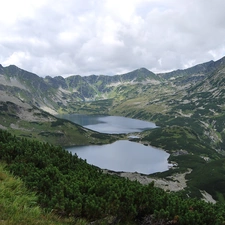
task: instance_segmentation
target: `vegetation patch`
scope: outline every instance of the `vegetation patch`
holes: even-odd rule
[[[75,224],[82,221],[84,218],[89,221],[98,220],[109,217],[116,218],[116,221],[122,224],[131,224],[138,221],[143,222],[147,217],[151,216],[154,221],[164,221],[165,224],[175,220],[181,225],[190,224],[222,224],[225,217],[225,208],[223,204],[217,204],[213,205],[197,199],[186,199],[175,194],[169,194],[160,189],[153,187],[153,183],[144,186],[137,182],[133,182],[123,178],[116,176],[105,174],[99,168],[89,165],[83,160],[61,148],[45,143],[18,138],[5,131],[0,130],[0,160],[5,162],[7,170],[11,171],[15,175],[21,177],[27,188],[37,193],[37,199],[32,194],[28,205],[25,209],[35,205],[36,200],[41,207],[48,211],[64,217],[72,217]],[[39,209],[37,208],[31,210],[32,217],[41,215]],[[0,173],[1,180],[5,180],[5,175]],[[22,191],[24,187],[19,187],[18,191]],[[15,190],[15,185],[11,185],[12,189]],[[11,207],[9,210],[15,210]]]

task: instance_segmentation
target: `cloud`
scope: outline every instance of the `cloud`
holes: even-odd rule
[[[70,74],[88,75],[93,74],[118,74],[130,71],[141,67],[145,67],[155,72],[167,71],[184,68],[210,60],[216,60],[224,56],[225,44],[225,29],[224,25],[225,17],[223,10],[225,6],[225,1],[221,0],[210,1],[194,0],[187,1],[183,0],[94,0],[70,0],[61,1],[57,0],[10,0],[1,2],[0,27],[0,49],[1,53],[0,63],[4,65],[14,64],[22,68],[42,76],[48,75],[52,76]]]

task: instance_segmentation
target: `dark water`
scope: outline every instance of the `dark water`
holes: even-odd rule
[[[103,145],[80,146],[68,148],[66,149],[74,154],[76,153],[81,159],[86,159],[89,164],[95,165],[103,169],[107,169],[115,171],[136,172],[145,174],[149,174],[157,172],[162,172],[168,170],[169,166],[168,161],[169,154],[162,150],[149,146],[144,146],[144,145],[126,140],[122,140],[111,144]],[[129,118],[114,116],[107,116],[69,115],[63,115],[63,118],[70,120],[85,127],[99,132],[115,134],[116,133],[128,133],[139,132],[156,127],[154,123]]]
[[[140,132],[149,129],[154,128],[157,126],[155,124],[147,121],[145,121],[123,117],[117,116],[104,116],[98,115],[100,116],[85,115],[81,115],[71,114],[69,115],[62,115],[59,117],[66,119],[67,119],[87,128],[103,133],[118,134],[125,133]]]

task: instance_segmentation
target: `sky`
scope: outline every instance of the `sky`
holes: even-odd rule
[[[211,60],[217,60],[225,56],[225,0],[219,0],[93,0],[0,0],[1,11],[0,16],[0,64],[7,66],[12,64],[43,77],[48,76],[65,76],[78,74],[84,76],[94,74],[98,75],[102,74],[107,75],[122,74],[143,67],[157,73],[187,68]]]

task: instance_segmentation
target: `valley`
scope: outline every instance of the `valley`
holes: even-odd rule
[[[143,180],[155,181],[155,186],[163,180],[166,184],[161,184],[161,188],[170,192],[175,192],[183,198],[197,197],[201,199],[208,194],[214,200],[223,204],[225,200],[225,105],[225,57],[217,61],[210,61],[184,70],[180,70],[159,74],[155,74],[144,68],[138,69],[126,74],[110,76],[104,75],[92,75],[83,77],[79,75],[75,75],[65,78],[60,76],[52,78],[48,76],[44,78],[14,66],[4,67],[0,65],[0,128],[20,137],[61,146],[86,145],[111,143],[117,140],[126,139],[126,135],[108,134],[103,134],[83,127],[68,120],[59,118],[55,115],[62,114],[108,115],[121,116],[154,122],[158,127],[151,130],[133,133],[141,138],[137,142],[166,150],[170,155],[168,161],[177,165],[167,171],[153,174],[143,177],[139,174],[130,178],[131,174],[119,173],[118,175],[143,182]],[[173,182],[181,183],[180,188],[176,188]],[[180,176],[183,181],[179,182]]]

